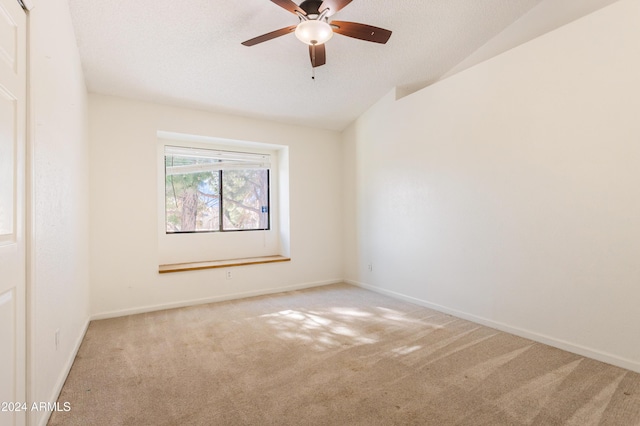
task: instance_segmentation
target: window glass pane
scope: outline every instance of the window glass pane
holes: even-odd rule
[[[220,201],[219,197],[220,179],[220,172],[216,170],[207,170],[207,164],[211,164],[219,160],[208,158],[185,157],[174,155],[166,155],[165,160],[165,192],[166,226],[166,233],[184,232],[215,231],[220,230]]]
[[[269,229],[269,171],[262,169],[242,169],[238,170],[222,170],[223,192],[223,230],[242,230]]]

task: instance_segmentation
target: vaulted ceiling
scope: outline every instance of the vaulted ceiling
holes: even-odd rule
[[[341,130],[380,98],[395,87],[406,93],[428,85],[460,67],[471,65],[469,57],[478,62],[494,50],[505,50],[615,0],[354,0],[331,19],[360,22],[392,30],[393,34],[387,44],[370,43],[336,34],[326,45],[327,64],[316,68],[314,80],[307,48],[292,33],[252,47],[240,45],[243,41],[280,28],[297,24],[299,18],[268,0],[185,0],[69,0],[71,12],[88,91],[174,105],[261,118],[320,128]],[[513,31],[513,22],[523,22],[524,31]],[[502,42],[490,44],[502,33]]]

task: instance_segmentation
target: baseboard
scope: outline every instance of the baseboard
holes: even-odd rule
[[[353,280],[344,279],[343,282],[353,285],[372,291],[391,297],[409,302],[476,323],[525,338],[583,356],[636,372],[640,373],[640,363],[608,353],[593,349],[535,332],[464,312],[420,299]]]
[[[111,311],[95,314],[91,316],[91,320],[97,320],[113,318],[168,309],[178,308],[203,304],[212,303],[245,298],[265,295],[309,288],[339,283],[345,282],[341,278],[331,280],[312,282],[280,287],[230,294],[205,298],[188,300],[164,304],[152,305],[115,311]]]
[[[88,318],[83,327],[81,332],[76,340],[76,342],[70,356],[67,361],[57,380],[52,393],[48,401],[54,403],[57,401],[61,391],[68,376],[83,340],[86,334],[90,321]],[[44,416],[36,423],[40,426],[46,426],[52,413],[51,411],[44,411]]]

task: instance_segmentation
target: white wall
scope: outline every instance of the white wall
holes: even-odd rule
[[[170,107],[99,95],[90,95],[89,118],[91,180],[91,309],[93,316],[97,318],[212,300],[217,300],[339,281],[343,277],[341,185],[342,162],[340,133],[293,126],[252,119]],[[158,172],[157,152],[159,131],[288,146],[289,165],[290,239],[291,262],[237,267],[233,269],[233,279],[225,280],[225,268],[166,274],[158,274]]]
[[[76,44],[67,4],[64,0],[37,1],[30,17],[30,141],[31,175],[29,259],[30,341],[30,400],[38,402],[55,401],[65,379],[89,320],[89,221],[87,114],[87,96]],[[49,416],[48,412],[33,412],[33,424],[43,424]],[[60,329],[59,349],[55,348],[55,332]]]
[[[346,237],[346,275],[349,280],[529,337],[622,366],[640,371],[640,198],[637,191],[640,180],[640,25],[640,1],[622,0],[592,14],[396,102],[391,92],[344,132],[345,188],[355,196],[344,195],[347,228],[355,228]]]

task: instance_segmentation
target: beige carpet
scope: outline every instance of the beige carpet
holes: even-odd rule
[[[53,412],[49,425],[579,425],[640,425],[640,375],[441,313],[347,285],[335,285],[307,290],[92,322],[58,401],[71,403],[71,412]]]

